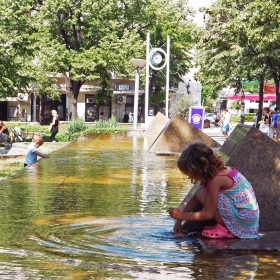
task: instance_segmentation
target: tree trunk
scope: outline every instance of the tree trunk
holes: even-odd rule
[[[277,79],[274,79],[275,86],[276,92],[276,106],[279,107],[280,107],[280,100],[279,87],[280,79],[278,76]]]
[[[244,95],[244,91],[242,87],[241,89],[241,118],[240,120],[241,124],[244,124],[245,118],[245,104],[244,99],[245,99]]]
[[[264,90],[263,92],[264,86],[264,75],[262,75],[260,76],[259,93],[259,102],[258,111],[257,122],[256,127],[259,128],[259,122],[262,118],[263,112],[263,94]]]
[[[77,102],[80,89],[83,83],[84,82],[79,81],[75,81],[67,77],[65,77],[67,91],[67,95],[69,100],[69,119],[76,119],[78,118],[77,109]]]
[[[275,86],[276,102],[276,106],[279,107],[280,107],[280,99],[279,88],[280,76],[276,73],[278,72],[273,71],[273,67],[270,59],[268,58],[266,63],[267,63],[268,66],[271,71],[272,76],[274,81]]]
[[[273,71],[272,74],[271,72],[274,82],[275,86],[276,102],[276,106],[279,107],[280,107],[280,101],[279,86],[280,78],[277,74],[277,73]],[[271,66],[271,64],[267,64],[271,67],[269,68],[273,68]]]

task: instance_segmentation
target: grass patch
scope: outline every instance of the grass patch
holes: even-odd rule
[[[110,119],[98,122],[91,124],[87,124],[81,119],[72,120],[70,123],[64,123],[59,126],[59,131],[56,137],[56,142],[67,142],[72,141],[81,136],[88,133],[126,133],[128,126],[124,126],[118,123],[116,118],[114,117]],[[25,142],[31,142],[33,134],[41,134],[43,137],[45,142],[51,142],[51,134],[48,129],[48,125],[26,125],[19,123],[18,127],[22,130],[23,134],[27,137],[23,137]]]
[[[6,179],[9,176],[22,168],[23,168],[24,164],[25,156],[20,156],[16,157],[2,157],[0,160],[0,180]]]

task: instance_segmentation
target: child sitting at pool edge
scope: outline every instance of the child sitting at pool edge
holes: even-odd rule
[[[37,156],[39,156],[43,158],[49,158],[49,156],[45,154],[43,154],[37,149],[44,143],[44,139],[39,135],[34,135],[31,143],[29,145],[26,154],[24,166],[25,167],[34,163],[37,161]]]
[[[188,146],[182,153],[177,162],[178,167],[182,173],[190,178],[192,183],[200,181],[200,187],[187,203],[183,211],[181,211],[177,208],[169,208],[169,213],[172,218],[177,219],[174,226],[174,234],[181,234],[181,224],[183,220],[190,221],[203,221],[215,219],[217,223],[215,226],[206,226],[202,232],[202,237],[213,238],[258,238],[259,234],[259,208],[253,188],[246,178],[239,172],[232,167],[225,166],[221,157],[214,154],[213,150],[204,144],[200,143],[195,143]],[[199,202],[203,205],[204,209],[198,212],[192,212],[195,207]]]

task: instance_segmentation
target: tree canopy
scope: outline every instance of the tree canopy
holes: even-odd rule
[[[129,63],[132,57],[145,57],[145,44],[147,32],[151,32],[152,44],[156,47],[162,46],[166,40],[166,35],[169,34],[171,38],[171,62],[170,76],[171,85],[178,83],[180,76],[185,74],[191,65],[189,51],[192,46],[191,31],[193,27],[189,20],[191,13],[184,1],[146,0],[113,0],[103,1],[79,0],[11,1],[0,0],[0,14],[3,19],[0,24],[0,29],[2,38],[3,54],[9,53],[9,59],[17,65],[9,64],[16,75],[7,75],[9,88],[18,89],[33,81],[37,81],[39,94],[55,94],[57,89],[55,83],[49,79],[49,75],[61,75],[65,77],[69,89],[68,94],[73,119],[77,117],[77,100],[81,86],[87,81],[101,81],[103,90],[108,91],[104,86],[109,79],[112,72],[116,72],[125,76],[132,76],[133,68]],[[159,73],[153,73],[151,78],[152,88],[156,87],[156,81],[161,82]],[[3,84],[1,95],[8,86]],[[7,94],[11,95],[11,90],[6,90]],[[160,78],[153,79],[153,75]]]
[[[279,84],[280,63],[279,56],[280,43],[278,39],[280,34],[279,28],[279,16],[280,8],[279,4],[272,0],[264,1],[256,0],[252,1],[242,0],[237,1],[223,0],[217,0],[210,8],[204,9],[208,16],[208,20],[204,27],[200,28],[197,42],[198,60],[198,64],[201,65],[201,70],[198,74],[199,79],[203,82],[213,86],[217,85],[221,88],[227,85],[237,88],[239,90],[244,80],[258,80],[260,83],[259,93],[262,94],[263,86],[264,81],[273,77],[277,88]],[[280,97],[277,93],[277,104],[280,105]]]

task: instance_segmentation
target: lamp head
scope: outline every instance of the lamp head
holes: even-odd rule
[[[143,68],[146,64],[146,60],[143,59],[133,58],[130,60],[130,63],[136,68]]]

